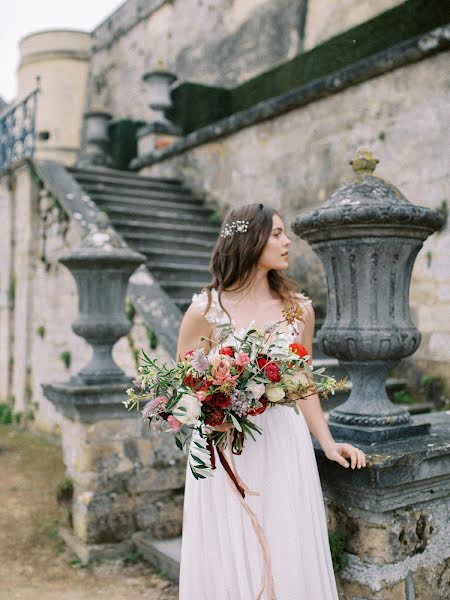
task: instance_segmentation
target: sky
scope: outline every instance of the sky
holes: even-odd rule
[[[16,97],[16,72],[19,60],[18,44],[20,39],[30,33],[43,30],[60,28],[65,29],[76,29],[91,31],[125,1],[123,0],[0,0],[0,96],[8,103]]]

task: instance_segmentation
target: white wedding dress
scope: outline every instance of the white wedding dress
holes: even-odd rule
[[[250,489],[259,492],[259,496],[246,495],[245,500],[256,514],[265,534],[270,553],[273,578],[277,600],[338,600],[329,546],[324,503],[310,434],[303,416],[287,406],[269,407],[264,413],[249,418],[263,430],[261,435],[255,434],[256,442],[247,436],[243,453],[234,457],[239,476]],[[187,465],[184,503],[179,600],[255,600],[258,592],[263,564],[259,544],[248,514],[243,509],[220,462],[216,459],[217,466],[212,477],[196,481]],[[228,323],[228,318],[218,303],[217,292],[213,290],[212,304],[206,316],[209,322],[216,324]],[[206,308],[207,294],[194,294],[193,301]],[[278,334],[287,339],[295,335],[291,328]],[[265,600],[272,600],[267,587],[261,597]],[[311,301],[301,293],[300,302],[305,304]],[[297,331],[304,325],[300,322]]]

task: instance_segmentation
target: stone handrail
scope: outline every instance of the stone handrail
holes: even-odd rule
[[[183,314],[151,274],[145,265],[141,265],[130,278],[127,293],[129,298],[144,321],[154,331],[169,354],[175,358],[176,352],[178,329]],[[37,160],[32,163],[37,175],[48,190],[58,201],[67,214],[77,222],[84,235],[91,233],[97,229],[99,222],[104,221],[106,217],[63,165],[51,160]],[[115,233],[127,247],[126,243],[116,231]],[[113,225],[107,224],[113,229]]]

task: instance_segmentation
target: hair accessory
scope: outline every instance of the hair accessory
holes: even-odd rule
[[[235,232],[241,233],[245,233],[248,229],[249,221],[237,220],[230,224],[226,224],[219,235],[224,238],[232,236]]]

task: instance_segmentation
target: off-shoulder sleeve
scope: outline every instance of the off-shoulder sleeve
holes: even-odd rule
[[[218,295],[216,289],[211,289],[211,304],[204,318],[211,324],[224,324],[229,322],[229,319],[220,306],[218,299]],[[193,293],[192,302],[194,303],[204,312],[208,303],[208,293],[203,289],[199,294]]]

